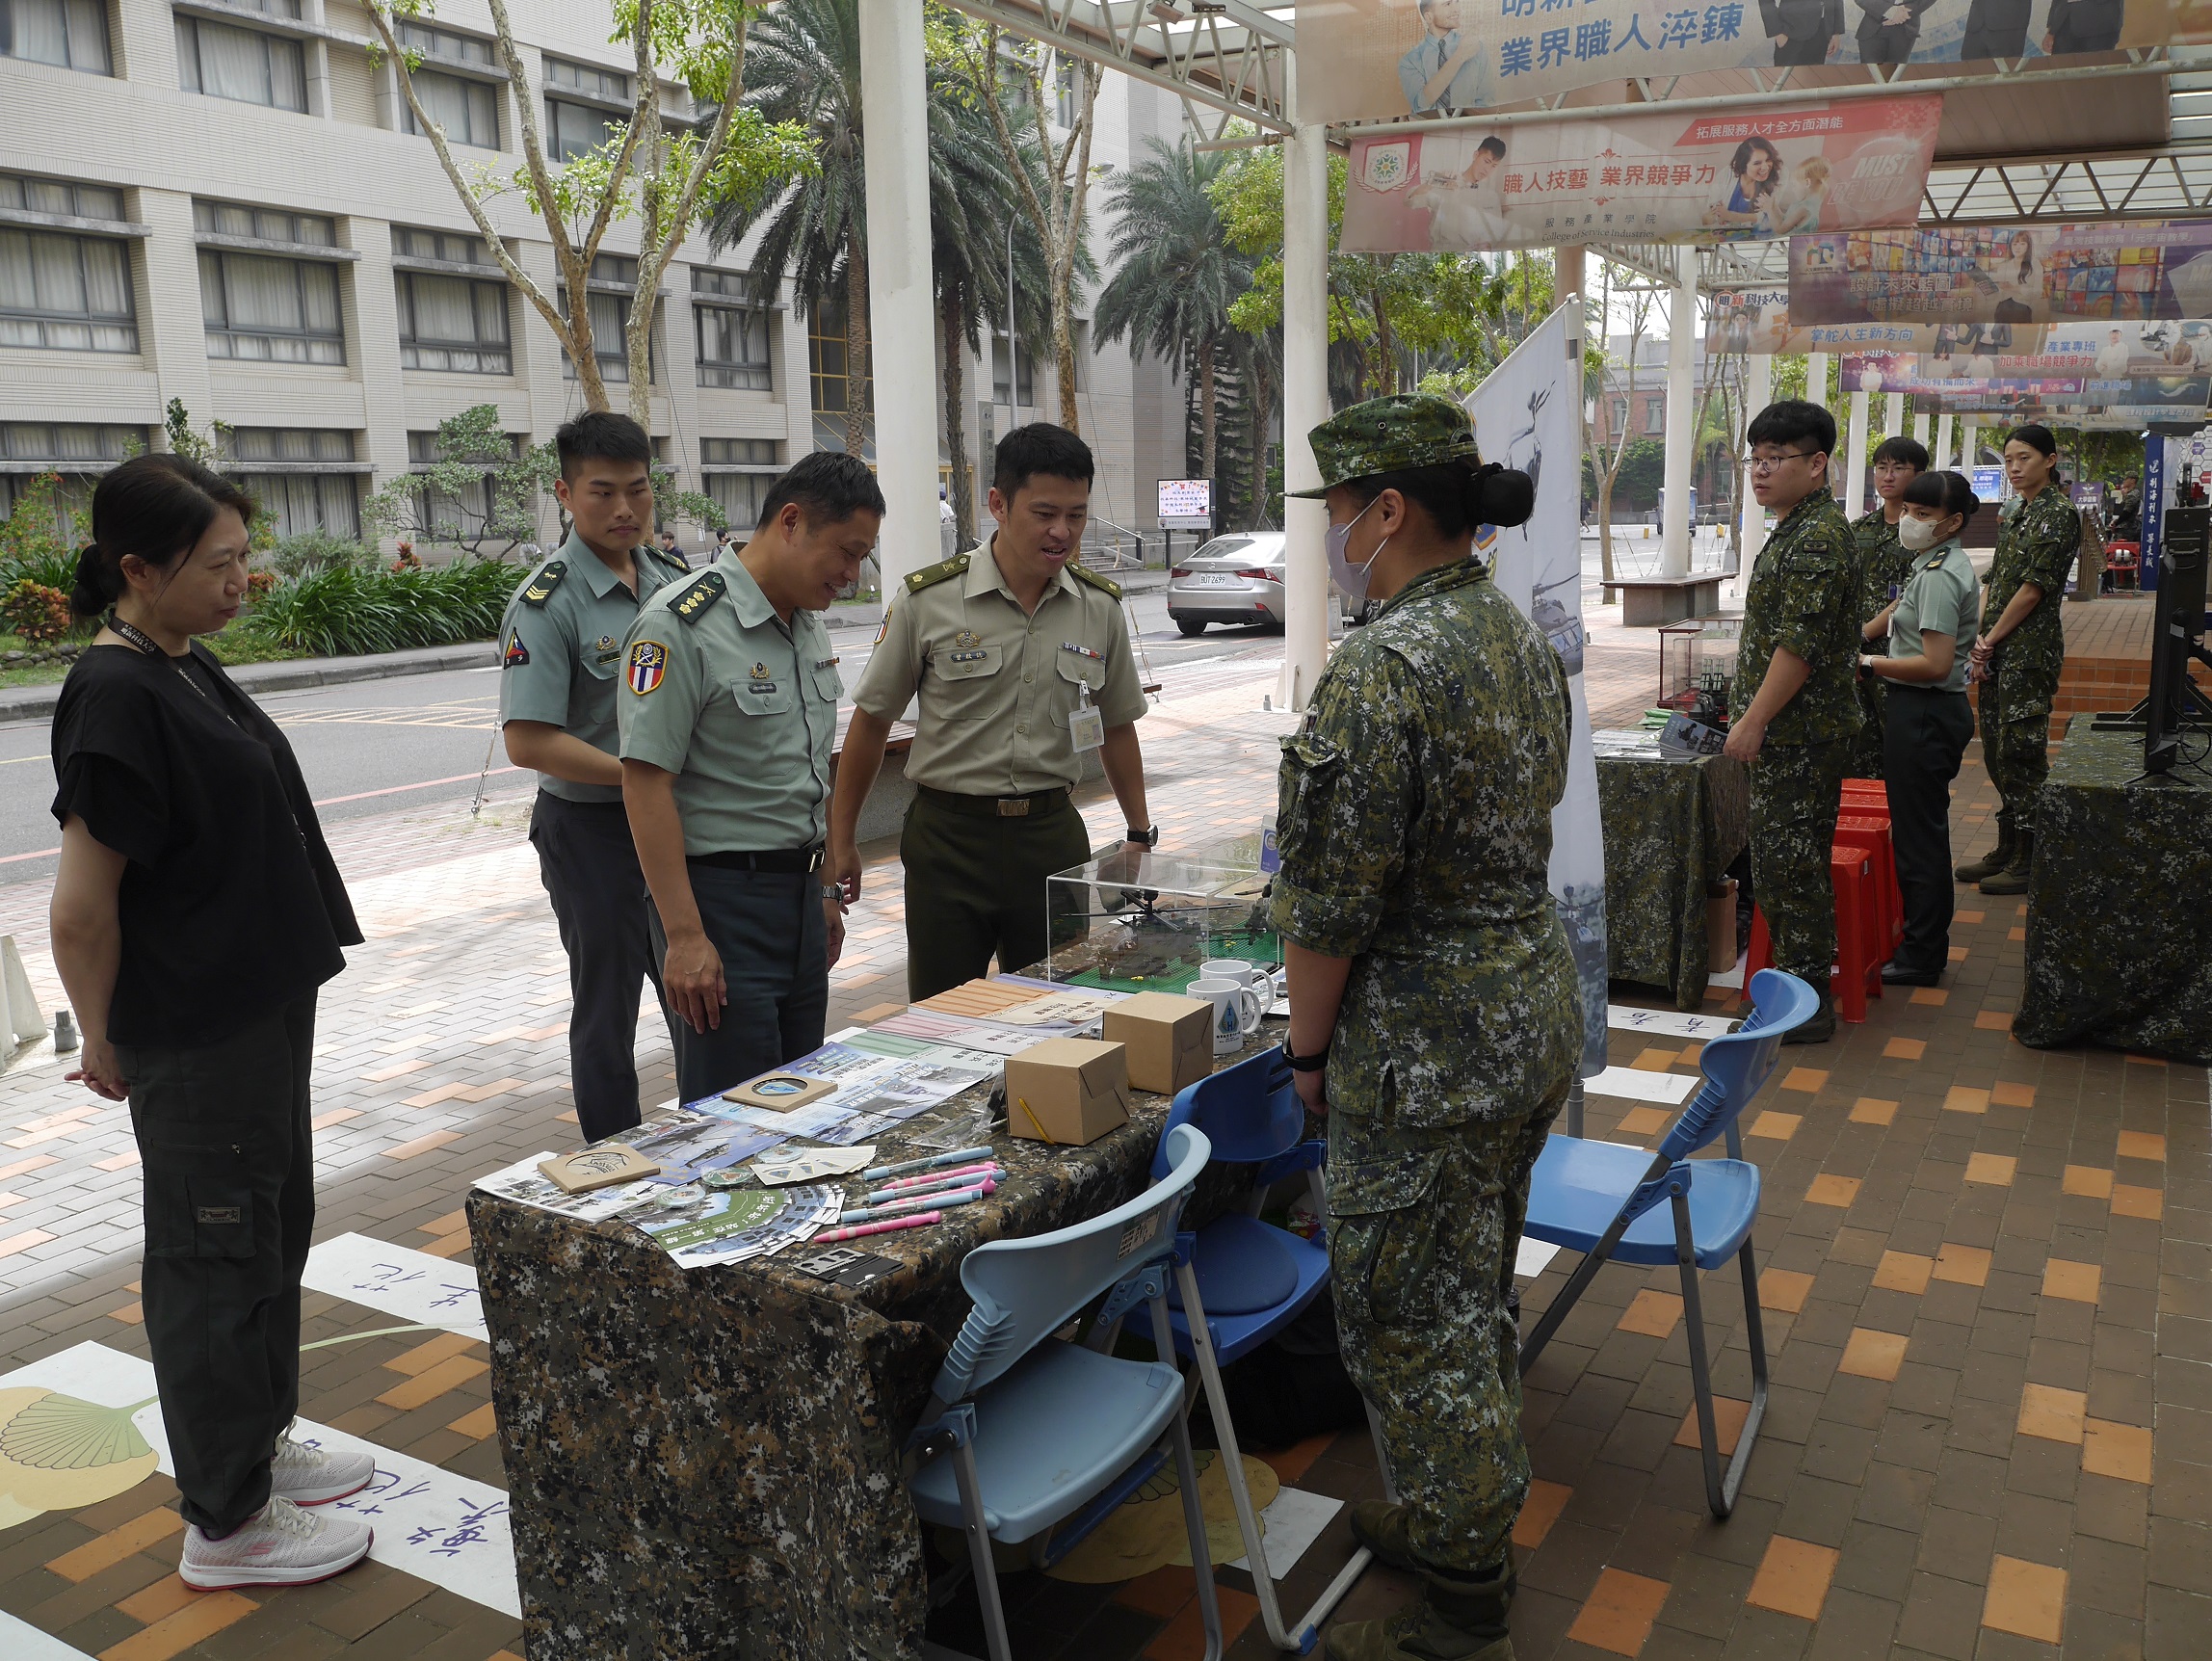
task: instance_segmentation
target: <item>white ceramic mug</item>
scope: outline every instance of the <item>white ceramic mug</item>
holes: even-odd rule
[[[1209,981],[1226,980],[1253,990],[1255,994],[1262,991],[1263,973],[1258,966],[1247,961],[1223,958],[1205,960],[1201,965],[1198,978]]]
[[[1214,1048],[1217,1055],[1230,1054],[1241,1048],[1242,1039],[1258,1029],[1265,1007],[1257,994],[1249,988],[1227,980],[1199,979],[1187,988],[1187,995],[1210,1003],[1214,1010]]]

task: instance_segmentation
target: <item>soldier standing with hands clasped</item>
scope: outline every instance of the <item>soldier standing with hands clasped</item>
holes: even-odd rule
[[[1754,893],[1768,922],[1777,965],[1818,989],[1816,1015],[1779,1041],[1784,1043],[1827,1041],[1836,1028],[1829,983],[1836,947],[1833,890],[1829,865],[1840,807],[1841,784],[1862,717],[1854,682],[1860,640],[1859,571],[1853,533],[1829,487],[1829,465],[1835,439],[1834,418],[1818,404],[1789,399],[1769,405],[1747,429],[1754,498],[1780,515],[1751,571],[1731,695],[1731,724],[1724,753],[1750,768],[1750,828]]]
[[[1329,511],[1330,572],[1348,597],[1382,602],[1375,619],[1338,648],[1317,684],[1304,728],[1283,742],[1274,913],[1284,942],[1292,1012],[1284,1048],[1302,1099],[1330,1118],[1329,1244],[1342,1354],[1350,1375],[1374,1408],[1401,1501],[1356,1506],[1353,1535],[1386,1564],[1421,1577],[1424,1600],[1388,1621],[1337,1626],[1327,1647],[1334,1661],[1511,1656],[1507,1618],[1515,1584],[1510,1537],[1530,1481],[1521,1429],[1516,1323],[1506,1303],[1535,1160],[1571,1083],[1583,1041],[1578,988],[1568,942],[1547,884],[1553,808],[1565,791],[1570,724],[1567,679],[1558,654],[1470,557],[1475,525],[1525,521],[1534,492],[1526,475],[1482,466],[1466,413],[1443,398],[1401,395],[1350,408],[1309,435]]]
[[[555,555],[538,566],[510,601],[501,630],[500,720],[509,759],[540,773],[530,832],[569,965],[572,1004],[567,1037],[579,1128],[589,1142],[636,1126],[641,1119],[634,1046],[642,984],[660,989],[646,929],[644,880],[623,811],[615,708],[624,638],[640,608],[659,588],[686,573],[681,562],[645,544],[653,511],[649,439],[628,416],[595,410],[564,424],[554,435],[562,472],[554,492],[572,521],[572,533]]]

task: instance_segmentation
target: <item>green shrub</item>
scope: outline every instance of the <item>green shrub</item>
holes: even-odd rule
[[[364,654],[492,637],[518,575],[514,568],[488,562],[464,561],[441,569],[365,570],[347,567],[327,568],[276,586],[255,605],[246,627],[259,638],[298,651],[326,656]]]
[[[73,624],[66,591],[25,578],[14,581],[0,598],[0,620],[13,632],[33,643],[44,645],[63,639]]]
[[[66,596],[74,587],[77,552],[65,540],[60,475],[42,472],[23,481],[18,487],[13,511],[5,521],[0,521],[0,593],[25,580],[45,588],[58,589]]]
[[[333,568],[366,568],[377,562],[375,550],[360,541],[327,531],[318,530],[297,533],[276,541],[271,553],[271,564],[278,576],[295,579]]]

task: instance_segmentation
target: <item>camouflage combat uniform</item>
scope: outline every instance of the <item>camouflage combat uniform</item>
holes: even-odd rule
[[[1862,716],[1854,686],[1859,633],[1859,569],[1854,532],[1825,486],[1808,495],[1785,515],[1760,551],[1748,586],[1737,667],[1731,689],[1731,720],[1741,720],[1766,675],[1775,649],[1784,647],[1806,661],[1812,672],[1795,697],[1773,717],[1750,774],[1751,847],[1755,896],[1766,917],[1777,966],[1801,977],[1826,996],[1835,947],[1833,890],[1829,866],[1845,773]]]
[[[1978,683],[1978,718],[1986,766],[2014,832],[2032,831],[2039,790],[2048,771],[2049,719],[2066,651],[2060,613],[2065,584],[2081,540],[2080,513],[2054,483],[2001,523],[1994,558],[1987,579],[1981,631],[1986,639],[2022,584],[2034,583],[2043,593],[2036,607],[1993,651],[1989,678]]]
[[[1283,937],[1318,954],[1354,960],[1328,1060],[1330,1249],[1343,1359],[1377,1412],[1415,1560],[1444,1575],[1491,1575],[1510,1563],[1510,1537],[1530,1479],[1521,1432],[1515,1322],[1505,1306],[1532,1167],[1570,1084],[1581,1046],[1580,998],[1570,950],[1546,883],[1553,806],[1565,791],[1569,718],[1567,681],[1557,654],[1471,560],[1419,574],[1337,651],[1318,682],[1304,729],[1283,742],[1274,912]],[[1326,479],[1354,478],[1409,462],[1340,460],[1333,470],[1320,435],[1375,407],[1359,406],[1315,435]],[[1443,400],[1398,398],[1377,406],[1443,405],[1472,452],[1464,416]]]
[[[1880,614],[1899,594],[1911,570],[1912,554],[1903,547],[1896,526],[1885,519],[1884,509],[1879,508],[1851,523],[1860,570],[1857,621],[1862,625]],[[1882,777],[1886,682],[1870,674],[1856,681],[1862,721],[1855,739],[1850,777],[1878,779]],[[1857,648],[1872,656],[1886,654],[1885,639],[1860,643]]]

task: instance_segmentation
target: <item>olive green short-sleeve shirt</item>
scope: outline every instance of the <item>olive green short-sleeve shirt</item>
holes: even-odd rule
[[[1978,634],[1979,584],[1968,556],[1956,539],[1915,555],[1890,623],[1889,655],[1899,657],[1920,656],[1922,652],[1921,635],[1926,630],[1954,636],[1956,647],[1950,674],[1941,683],[1915,683],[1952,692],[1963,692],[1969,653]]]
[[[619,703],[620,755],[672,772],[687,856],[811,848],[824,842],[837,706],[843,689],[834,650],[819,614],[800,609],[785,625],[736,554],[725,554],[697,579],[666,586],[637,615],[624,649]]]
[[[1107,728],[1135,722],[1147,711],[1117,590],[1061,570],[1047,587],[1035,615],[1027,615],[1010,591],[988,544],[915,574],[891,599],[882,630],[854,696],[856,706],[884,721],[896,721],[917,696],[921,711],[906,775],[919,785],[968,796],[1010,796],[1077,783],[1082,764],[1070,739],[1069,719],[1086,699],[1100,710]]]
[[[618,753],[617,699],[625,637],[642,605],[664,585],[687,574],[680,565],[656,549],[641,546],[633,550],[638,589],[635,593],[573,533],[550,559],[540,563],[512,595],[501,623],[499,722],[525,721],[553,725],[612,756]],[[540,787],[552,795],[579,803],[620,802],[620,787],[578,782],[540,773]]]

